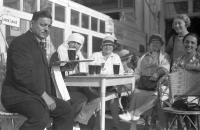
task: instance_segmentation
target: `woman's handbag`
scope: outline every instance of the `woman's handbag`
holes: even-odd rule
[[[141,76],[138,83],[138,89],[150,91],[155,91],[157,86],[157,81],[154,81],[150,80],[151,76]]]
[[[189,111],[200,111],[200,105],[196,103],[186,101],[188,100],[186,99],[178,99],[180,100],[176,100],[172,105],[172,107],[178,110]]]

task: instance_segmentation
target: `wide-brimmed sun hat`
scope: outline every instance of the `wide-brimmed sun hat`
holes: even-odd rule
[[[108,44],[115,46],[113,47],[117,46],[115,44],[116,40],[117,40],[115,36],[109,35],[107,36],[105,36],[102,43],[102,46],[106,45],[110,45]]]
[[[132,56],[132,55],[129,50],[125,49],[123,49],[117,53],[120,57],[122,61],[126,60],[127,59]]]

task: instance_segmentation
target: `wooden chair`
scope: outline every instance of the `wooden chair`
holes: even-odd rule
[[[167,124],[166,128],[167,130],[171,130],[174,125],[177,125],[178,130],[183,130],[188,128],[186,127],[192,127],[196,130],[200,130],[199,121],[199,119],[200,111],[198,111],[180,110],[173,107],[172,106],[173,103],[179,98],[187,97],[187,101],[189,97],[194,96],[196,97],[192,100],[189,102],[194,102],[194,100],[197,104],[199,99],[200,93],[200,72],[196,72],[183,70],[180,70],[180,71],[168,74],[161,78],[158,83],[158,91],[160,108],[169,115],[172,115],[168,118],[167,116]],[[196,119],[194,121],[193,117],[194,118]]]
[[[6,111],[1,102],[1,98],[0,100],[0,130],[15,130],[19,128],[19,127],[23,122],[26,118],[22,116],[17,113],[10,113]],[[1,97],[2,87],[2,83],[4,79],[5,75],[5,68],[2,67],[6,67],[1,65],[3,64],[0,64],[0,73],[1,71],[0,76],[0,97]]]

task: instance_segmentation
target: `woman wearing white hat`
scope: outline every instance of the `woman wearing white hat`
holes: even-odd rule
[[[58,56],[60,61],[69,61],[68,50],[68,49],[73,48],[77,49],[76,50],[76,58],[80,59],[78,60],[83,60],[84,58],[80,50],[83,46],[85,38],[84,37],[84,36],[78,33],[72,33],[69,37],[67,42],[65,42],[59,46],[57,52],[58,52]],[[71,98],[72,108],[73,106],[75,113],[75,117],[78,114],[82,107],[87,101],[87,99],[85,95],[77,88],[68,87],[69,93]],[[71,68],[75,68],[73,70],[68,73],[71,74],[82,72],[86,72],[87,66],[85,62],[81,62],[77,65],[78,64],[73,64],[75,65]]]
[[[61,61],[69,61],[68,53],[68,49],[71,48],[75,48],[76,50],[76,58],[78,58],[80,60],[86,59],[83,56],[82,52],[80,51],[83,46],[85,38],[84,37],[84,36],[78,33],[72,33],[69,37],[67,42],[65,42],[59,46],[57,52],[58,52],[58,56]],[[70,74],[75,73],[76,73],[75,71],[78,70],[80,71],[78,72],[86,72],[87,67],[85,62],[81,62],[80,64],[79,62],[79,67],[77,69],[73,69],[75,70],[71,72],[70,73]]]
[[[113,50],[115,46],[115,42],[116,38],[112,36],[108,35],[110,36],[106,36],[103,40],[101,48],[102,48],[102,51],[93,53],[91,57],[90,58],[94,60],[91,64],[100,64],[101,66],[101,74],[113,74],[113,64],[118,64],[120,65],[119,70],[119,74],[123,74],[124,72],[123,66],[120,58],[117,54],[113,53]],[[80,116],[79,120],[77,117],[77,121],[83,124],[87,124],[90,118],[93,114],[99,110],[100,99],[99,96],[100,96],[98,90],[90,88],[90,89],[85,90],[84,93],[87,97],[90,102],[84,107],[83,108],[79,115],[81,115]],[[111,114],[113,118],[113,130],[120,130],[119,125],[119,119],[118,115],[119,111],[119,104],[118,99],[113,99],[115,100],[110,100],[108,104],[109,104],[109,108],[111,112]],[[95,123],[91,125],[92,129],[93,130],[99,130],[99,116],[95,117]],[[99,114],[100,113],[96,114],[99,115]],[[113,88],[115,87],[110,87]]]

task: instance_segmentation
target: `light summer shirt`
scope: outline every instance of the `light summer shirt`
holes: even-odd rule
[[[120,58],[117,54],[113,53],[111,53],[111,54],[106,60],[102,53],[102,50],[101,52],[97,52],[93,53],[90,59],[93,59],[94,60],[91,64],[101,65],[102,66],[101,73],[102,74],[113,74],[113,64],[118,64],[120,65],[119,74],[123,74],[124,73],[124,69]]]
[[[137,68],[136,66],[135,73],[136,79],[139,79],[141,75],[142,76],[152,76],[154,72],[155,73],[157,68],[162,67],[168,70],[168,72],[170,68],[170,64],[169,59],[167,54],[163,52],[160,52],[158,56],[153,55],[151,52],[148,52],[144,54],[138,61]]]

